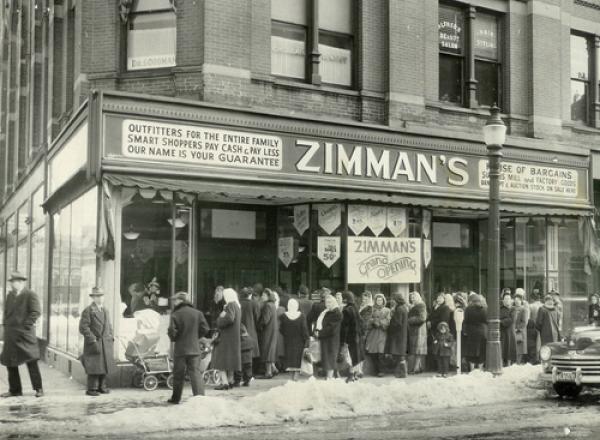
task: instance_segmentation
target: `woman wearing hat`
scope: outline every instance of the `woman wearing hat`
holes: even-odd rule
[[[88,376],[86,394],[90,396],[98,396],[100,393],[105,394],[109,392],[106,381],[106,376],[114,369],[113,348],[113,343],[114,339],[108,311],[103,305],[104,299],[104,293],[101,288],[95,287],[90,294],[93,302],[83,310],[79,325],[79,331],[84,337],[84,349],[80,359]]]
[[[40,304],[36,294],[25,287],[26,277],[18,272],[13,272],[8,280],[11,284],[11,289],[6,298],[3,317],[4,333],[4,343],[2,353],[0,357],[0,362],[7,367],[8,372],[9,392],[3,393],[0,397],[14,397],[23,395],[18,366],[24,363],[27,365],[32,385],[37,397],[43,397],[42,380],[37,361],[40,356],[38,343],[34,324],[41,314]]]

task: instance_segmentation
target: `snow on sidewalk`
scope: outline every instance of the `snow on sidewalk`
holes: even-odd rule
[[[109,414],[97,414],[70,421],[49,421],[45,424],[21,424],[12,428],[20,432],[32,433],[32,431],[57,432],[68,427],[69,432],[83,432],[87,435],[121,435],[168,431],[183,429],[197,429],[210,427],[275,425],[287,422],[305,423],[311,421],[406,412],[416,410],[452,408],[534,399],[542,395],[537,383],[539,366],[524,365],[505,368],[501,376],[495,377],[488,373],[477,371],[467,375],[453,376],[449,378],[427,378],[417,381],[393,380],[382,385],[364,381],[348,384],[341,380],[324,381],[314,379],[302,382],[289,382],[260,393],[235,399],[225,394],[221,396],[206,396],[190,398],[180,405],[152,407],[143,405],[120,410]]]

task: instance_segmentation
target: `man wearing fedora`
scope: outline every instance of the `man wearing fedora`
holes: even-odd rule
[[[204,386],[199,366],[201,354],[199,339],[206,335],[209,329],[208,324],[202,312],[193,307],[188,300],[186,292],[179,292],[171,297],[175,306],[171,316],[171,320],[168,330],[169,337],[174,343],[173,390],[172,395],[168,402],[177,405],[181,399],[186,368],[190,379],[193,395],[204,395]]]
[[[8,281],[11,283],[11,289],[7,296],[3,315],[4,335],[4,344],[0,359],[0,363],[6,366],[8,371],[9,391],[0,395],[2,397],[9,397],[22,396],[22,388],[18,366],[24,363],[27,365],[33,389],[36,397],[43,397],[42,379],[38,364],[40,356],[38,341],[36,336],[35,323],[41,314],[39,299],[35,293],[25,287],[27,278],[16,270],[11,275]]]
[[[109,393],[106,380],[106,376],[112,372],[114,368],[113,347],[114,338],[112,328],[110,321],[109,314],[103,304],[104,300],[104,293],[102,289],[98,287],[94,287],[90,294],[93,302],[83,310],[80,320],[79,331],[84,337],[84,345],[83,354],[79,357],[88,376],[86,395],[93,396]]]

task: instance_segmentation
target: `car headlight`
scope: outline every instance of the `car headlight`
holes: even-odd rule
[[[551,357],[552,353],[551,349],[547,346],[543,346],[540,350],[540,359],[543,361],[549,361]]]

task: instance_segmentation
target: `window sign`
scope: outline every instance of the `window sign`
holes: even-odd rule
[[[137,15],[131,18],[127,45],[127,66],[128,70],[137,70],[155,68],[171,67],[176,65],[175,59],[176,49],[176,16],[172,11]]]
[[[212,237],[217,238],[256,239],[256,213],[253,211],[231,210],[215,209],[212,212]]]
[[[306,52],[304,39],[302,34],[302,39],[293,39],[275,35],[271,35],[271,70],[272,74],[301,79],[305,78],[305,56]]]
[[[321,73],[322,81],[326,83],[338,84],[345,86],[351,86],[352,82],[352,59],[351,61],[352,52],[350,48],[345,48],[335,47],[325,44],[319,44],[319,51],[321,54]]]
[[[318,215],[318,221],[319,225],[327,234],[331,234],[338,228],[341,223],[341,205],[337,204],[323,204],[317,205]]]
[[[289,267],[294,257],[294,241],[293,237],[280,237],[278,241],[278,256],[280,260],[284,265],[285,267]]]
[[[321,262],[329,268],[339,260],[340,256],[340,252],[341,240],[339,236],[334,237],[322,236],[318,236],[318,257]]]
[[[473,22],[475,32],[474,55],[478,57],[495,60],[498,60],[498,47],[497,20],[494,16],[482,14],[478,14]]]
[[[385,207],[381,206],[370,206],[369,208],[368,225],[372,232],[377,236],[378,236],[382,233],[386,226],[387,215],[387,211]]]
[[[368,214],[369,216],[368,206],[364,205],[348,205],[348,226],[352,231],[356,235],[360,235],[367,226]]]
[[[309,217],[309,205],[298,205],[294,207],[294,215],[293,224],[297,231],[299,235],[303,235],[305,231],[309,228],[310,223],[309,222],[310,218]]]
[[[462,54],[464,43],[464,19],[462,11],[460,9],[440,6],[439,11],[439,20],[438,24],[439,40],[439,51],[457,54]]]

